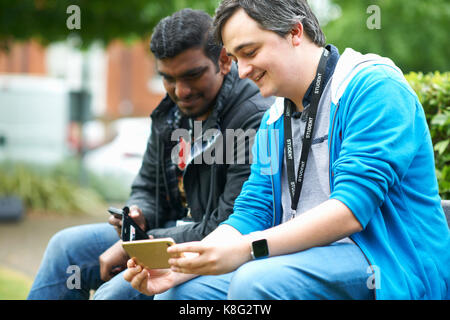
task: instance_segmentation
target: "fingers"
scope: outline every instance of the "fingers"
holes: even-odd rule
[[[194,274],[204,274],[205,270],[205,264],[202,260],[194,258],[171,258],[173,259],[169,259],[169,263],[171,266],[171,271],[179,273]]]
[[[171,246],[167,251],[172,254],[172,258],[168,260],[171,266],[171,270],[175,272],[193,274],[212,274],[213,272],[211,261],[213,261],[209,252],[208,247],[204,243],[198,242],[192,242]]]
[[[203,253],[206,249],[206,245],[202,242],[196,241],[198,242],[190,242],[178,244],[173,245],[168,248],[167,252],[171,254],[175,255],[188,252]]]
[[[127,261],[127,265],[128,269],[125,271],[123,276],[126,281],[130,282],[131,286],[142,293],[147,294],[146,285],[147,287],[148,272],[139,265],[137,265],[134,259],[130,259]]]
[[[135,277],[134,276],[130,283],[132,287],[141,292],[141,293],[148,294],[146,290],[147,287],[148,271],[139,266],[136,267],[138,272]]]
[[[119,227],[121,227],[122,223],[122,220],[120,216],[118,215],[110,215],[108,219],[108,221],[111,225]]]
[[[120,217],[116,215],[110,215],[110,216],[108,219],[108,223],[114,227],[120,238],[121,234],[122,221]]]
[[[129,259],[127,262],[127,269],[124,274],[124,279],[129,282],[139,273],[142,271],[142,267],[136,264],[135,260],[133,259]]]
[[[129,209],[130,209],[130,214],[129,214],[132,218],[137,217],[141,214],[142,214],[142,212],[140,208],[136,205],[132,205]]]
[[[135,259],[133,258],[129,259],[127,262],[127,266],[128,268],[132,268],[136,267],[137,264],[136,263]]]
[[[131,207],[130,205],[130,211],[129,215],[139,226],[139,227],[145,231],[146,229],[146,221],[141,209],[136,205],[132,205]]]

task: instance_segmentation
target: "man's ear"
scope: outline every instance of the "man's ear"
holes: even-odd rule
[[[219,58],[219,64],[220,72],[224,75],[228,74],[230,72],[232,64],[232,60],[230,56],[227,55],[226,50],[223,46]]]
[[[292,37],[292,44],[295,46],[297,46],[302,42],[303,38],[304,29],[302,23],[300,23],[300,22],[296,24],[291,31],[290,34]]]

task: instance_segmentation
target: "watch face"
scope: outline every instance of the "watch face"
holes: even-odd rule
[[[266,239],[262,239],[260,240],[255,241],[252,243],[253,253],[255,258],[259,258],[268,256],[269,254],[268,248],[267,241]]]

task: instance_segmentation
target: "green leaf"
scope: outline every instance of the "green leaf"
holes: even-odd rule
[[[437,143],[434,147],[434,150],[440,155],[441,155],[446,151],[448,151],[447,148],[450,142],[450,139],[446,139],[448,140],[441,141]]]

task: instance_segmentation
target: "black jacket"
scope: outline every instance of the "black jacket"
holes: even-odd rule
[[[232,213],[234,202],[250,173],[250,161],[251,147],[250,143],[245,143],[245,148],[235,140],[233,161],[226,161],[226,146],[231,144],[226,137],[225,129],[235,129],[249,130],[256,133],[263,115],[273,102],[274,98],[263,98],[254,83],[246,79],[239,79],[236,66],[233,65],[231,72],[227,75],[216,99],[216,103],[212,113],[202,125],[203,133],[209,129],[218,129],[222,134],[222,138],[217,139],[212,148],[216,151],[223,150],[223,162],[209,164],[205,162],[191,161],[184,171],[183,180],[188,208],[183,208],[177,183],[175,167],[171,159],[172,149],[179,143],[172,140],[172,133],[176,128],[174,124],[177,107],[167,95],[151,115],[152,123],[151,132],[141,168],[132,185],[131,196],[126,205],[136,204],[142,209],[149,227],[148,233],[156,238],[172,237],[177,243],[200,240],[213,230]],[[195,223],[175,227],[163,228],[167,221],[182,219],[188,214]],[[246,153],[245,165],[236,159],[238,152],[241,156],[244,149]],[[211,147],[202,152],[211,152]]]

